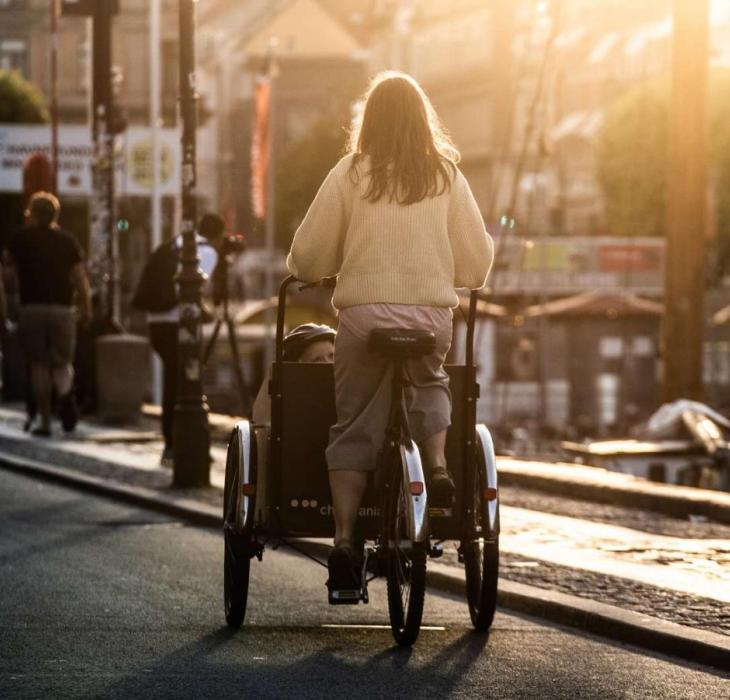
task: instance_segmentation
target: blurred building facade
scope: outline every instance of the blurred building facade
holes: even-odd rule
[[[19,70],[23,76],[39,87],[48,102],[50,97],[50,20],[48,0],[0,0],[0,68]],[[147,124],[149,117],[149,0],[121,0],[119,14],[113,18],[113,52],[112,61],[118,80],[116,87],[117,97],[132,123]],[[91,21],[85,17],[61,16],[58,23],[58,76],[59,118],[62,123],[83,123],[89,120],[91,77]],[[165,123],[172,124],[176,119],[178,29],[177,28],[177,0],[161,0],[162,108]]]
[[[277,154],[308,131],[317,120],[334,111],[345,111],[365,83],[366,69],[363,52],[357,39],[337,13],[316,0],[252,0],[233,4],[225,0],[212,0],[200,6],[198,38],[201,92],[213,109],[209,123],[200,131],[200,177],[213,185],[212,196],[233,227],[244,232],[255,245],[262,243],[261,222],[254,221],[249,188],[255,81],[258,75],[266,74],[272,57],[275,64],[273,126],[274,150]],[[339,10],[349,16],[344,5]]]

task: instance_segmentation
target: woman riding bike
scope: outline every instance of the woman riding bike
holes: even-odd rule
[[[451,420],[451,399],[448,378],[443,365],[452,337],[452,308],[459,304],[455,288],[483,288],[493,259],[493,246],[468,183],[456,165],[460,155],[445,133],[427,96],[411,76],[388,71],[375,77],[366,93],[360,118],[351,130],[348,153],[328,174],[295,235],[287,262],[289,271],[299,279],[310,282],[337,275],[333,304],[340,311],[334,363],[337,422],[332,428],[326,454],[335,520],[335,544],[328,561],[330,589],[353,587],[358,579],[354,529],[369,471],[375,470],[387,420],[391,389],[390,366],[387,359],[368,350],[369,332],[376,328],[409,328],[433,331],[437,341],[435,354],[407,362],[407,408],[411,432],[423,455],[427,475],[429,504],[448,508],[456,491],[445,457],[446,432]]]

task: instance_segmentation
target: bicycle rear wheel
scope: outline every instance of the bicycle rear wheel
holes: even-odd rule
[[[240,502],[244,472],[242,449],[250,449],[250,440],[253,436],[248,424],[234,429],[228,447],[225,473],[223,519],[224,537],[224,608],[226,621],[230,627],[237,628],[241,626],[245,617],[249,584],[251,553],[251,536],[241,524]],[[248,440],[241,440],[240,429],[249,431]]]
[[[487,470],[484,450],[487,449],[480,437],[473,483],[470,491],[472,495],[470,529],[473,535],[467,540],[462,540],[461,545],[465,566],[467,599],[471,618],[475,630],[485,632],[491,627],[496,609],[498,589],[499,553],[499,539],[497,534],[490,534],[489,516],[487,512],[488,506],[485,502],[485,495],[488,491]],[[499,518],[499,504],[497,500],[493,505],[496,511],[494,516],[498,524]]]
[[[391,461],[391,477],[388,491],[385,498],[385,536],[387,540],[387,588],[389,613],[392,632],[395,640],[400,646],[411,646],[417,639],[421,625],[425,593],[426,563],[426,543],[409,540],[407,512],[410,496],[408,484],[404,482],[404,466],[401,461],[400,450],[395,450]]]

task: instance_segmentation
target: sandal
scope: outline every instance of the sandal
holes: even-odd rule
[[[428,494],[428,505],[437,508],[448,508],[452,507],[456,490],[452,475],[446,467],[435,467],[430,470],[430,480]]]

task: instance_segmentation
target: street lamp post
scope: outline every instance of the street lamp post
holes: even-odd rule
[[[667,174],[666,201],[665,315],[663,321],[662,345],[663,371],[663,400],[667,402],[682,398],[703,400],[703,352],[704,322],[706,191],[706,110],[709,52],[708,46],[709,0],[673,0],[673,24],[672,93],[669,114],[669,154]]]
[[[196,238],[196,156],[197,96],[195,83],[194,0],[179,0],[179,54],[180,113],[182,125],[182,242],[181,268],[178,278],[180,293],[179,352],[178,374],[178,396],[175,410],[173,447],[174,453],[174,485],[185,487],[203,486],[209,483],[209,454],[210,438],[208,422],[208,410],[202,388],[201,365],[201,289],[204,277],[200,269]]]
[[[102,300],[101,307],[104,312],[107,330],[119,330],[118,242],[115,227],[114,154],[115,137],[124,127],[115,108],[112,84],[112,17],[119,13],[119,0],[61,0],[62,15],[91,17],[93,30],[92,49],[92,134],[94,146],[93,191],[91,206],[92,229],[90,247],[90,270],[93,282]],[[56,2],[51,1],[52,23],[54,30],[54,46],[52,54],[56,51]],[[54,137],[54,155],[57,148],[57,137]],[[57,154],[53,161],[57,164]],[[53,80],[55,90],[55,76]]]
[[[50,0],[49,6],[50,18],[51,40],[50,65],[50,105],[51,127],[51,155],[52,177],[52,192],[58,196],[58,79],[58,7],[57,0]]]
[[[91,249],[92,271],[95,275],[97,287],[103,301],[102,306],[108,330],[115,328],[118,321],[117,256],[117,243],[115,226],[114,147],[115,138],[112,123],[114,96],[111,83],[112,16],[118,12],[118,3],[101,2],[97,0],[92,9],[93,25],[93,84],[92,88],[93,120],[92,127],[95,151],[94,172],[94,191],[92,209],[93,232]]]

